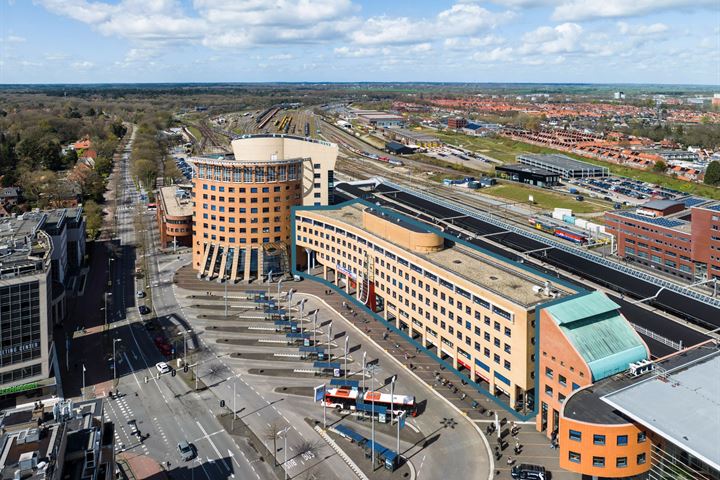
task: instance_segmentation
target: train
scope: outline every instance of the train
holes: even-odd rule
[[[386,156],[382,156],[369,152],[358,149],[354,147],[349,144],[343,142],[339,142],[338,145],[360,156],[390,164],[396,166],[402,166],[405,164],[400,160],[394,159]]]
[[[579,245],[583,245],[587,244],[589,240],[587,236],[583,234],[565,228],[561,228],[551,224],[542,222],[536,218],[532,217],[527,220],[534,228]]]
[[[306,122],[304,128],[304,135],[305,137],[309,137],[310,135],[310,126],[309,122]]]

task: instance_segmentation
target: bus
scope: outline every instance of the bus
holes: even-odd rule
[[[377,406],[386,407],[389,411],[392,407],[395,416],[404,411],[406,415],[417,416],[417,410],[414,396],[406,395],[394,395],[392,396],[388,393],[383,393],[375,391],[367,391],[363,393],[357,388],[341,387],[339,388],[328,388],[326,390],[322,404],[327,407],[353,411],[357,409],[358,397],[362,403],[370,405],[374,403]]]

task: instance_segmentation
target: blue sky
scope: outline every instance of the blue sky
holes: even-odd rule
[[[720,0],[496,0],[490,1],[360,0],[0,0],[0,83],[185,82],[348,81],[558,82],[720,84]]]

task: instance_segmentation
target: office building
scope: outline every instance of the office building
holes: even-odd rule
[[[0,349],[0,398],[23,391],[40,389],[54,385],[54,380],[50,380],[51,366],[55,364],[52,334],[50,308],[52,297],[51,261],[53,248],[50,236],[41,229],[46,215],[34,213],[14,218],[0,218],[0,252],[2,259],[0,266]]]
[[[561,467],[587,478],[720,480],[720,449],[717,440],[720,429],[720,418],[717,414],[717,399],[720,395],[720,383],[715,380],[720,366],[720,350],[716,341],[712,340],[654,361],[630,362],[624,371],[609,376],[570,393],[562,406],[558,436]]]
[[[532,269],[452,238],[434,228],[360,200],[356,200],[336,206],[319,208],[307,207],[294,209],[296,262],[303,271],[321,278],[344,290],[483,387],[525,413],[531,408],[535,387],[535,357],[536,311],[552,300],[576,294],[576,289],[549,279]]]
[[[641,206],[634,211],[612,211],[605,214],[607,232],[615,236],[618,256],[685,280],[697,282],[720,277],[720,203],[700,198],[690,197],[685,199],[677,200],[651,201]]]
[[[190,159],[194,169],[193,182],[193,266],[200,278],[235,281],[248,281],[260,279],[271,272],[275,275],[289,274],[290,270],[288,247],[291,239],[291,207],[301,205],[326,205],[331,202],[334,185],[334,167],[338,151],[337,144],[286,135],[251,135],[232,140],[233,156],[199,157]]]
[[[460,129],[465,128],[468,124],[467,119],[460,117],[457,117],[453,118],[449,118],[447,122],[448,128],[455,129]]]
[[[0,419],[3,433],[0,437],[0,480],[62,480],[66,479],[111,480],[115,478],[114,424],[103,420],[103,400],[99,399],[75,403],[53,399],[46,405],[40,402],[9,410],[4,410]]]
[[[161,248],[184,246],[191,246],[192,242],[192,220],[193,208],[191,196],[191,187],[176,186],[164,187],[160,188],[158,192],[157,210],[156,213],[160,239]]]
[[[563,178],[582,177],[599,177],[609,176],[609,169],[573,159],[565,155],[559,154],[522,154],[516,156],[517,162],[527,165],[540,168],[551,172],[560,174]]]

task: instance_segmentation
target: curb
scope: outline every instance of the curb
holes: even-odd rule
[[[316,425],[314,428],[315,430],[326,442],[340,457],[361,480],[370,480],[367,476],[343,450],[343,449],[318,426]]]
[[[491,448],[487,439],[477,424],[473,421],[457,407],[448,400],[437,391],[429,387],[427,383],[420,378],[416,373],[409,369],[393,356],[388,354],[392,360],[400,366],[405,371],[411,375],[426,388],[431,391],[439,398],[452,408],[474,428],[480,436],[487,451],[489,462],[489,469],[488,480],[492,480],[494,471],[494,457]],[[313,297],[322,303],[337,315],[346,320],[347,323],[365,338],[379,349],[386,352],[386,350],[381,347],[355,324],[331,306],[323,299],[314,294],[301,292],[297,292],[296,295]]]

